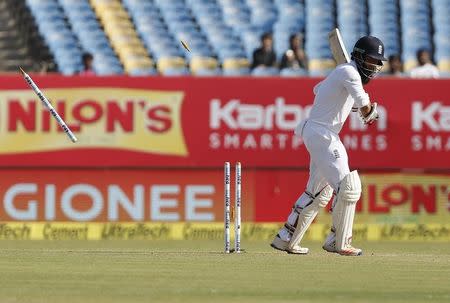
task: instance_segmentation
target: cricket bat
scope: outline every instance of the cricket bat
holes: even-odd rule
[[[329,31],[328,37],[331,51],[334,58],[337,64],[337,65],[350,62],[350,58],[348,54],[344,44],[338,28],[333,29],[330,33]],[[354,107],[353,109],[352,107],[352,112],[357,112],[358,108]]]
[[[328,35],[329,42],[332,53],[333,56],[337,64],[337,65],[350,62],[350,58],[348,54],[344,44],[338,28],[333,29]]]

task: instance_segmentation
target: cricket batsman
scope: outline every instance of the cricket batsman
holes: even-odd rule
[[[381,70],[384,61],[388,60],[384,57],[384,45],[378,38],[371,36],[364,36],[357,41],[351,54],[351,61],[337,66],[326,78],[314,87],[315,98],[309,117],[299,123],[295,131],[296,135],[302,138],[310,156],[309,178],[305,192],[301,194],[293,207],[285,225],[277,234],[271,245],[273,248],[295,254],[307,254],[310,249],[299,246],[302,238],[321,208],[327,205],[334,193],[335,195],[332,207],[332,228],[323,245],[324,250],[344,255],[357,256],[362,255],[362,250],[351,245],[352,231],[356,204],[361,195],[361,183],[357,170],[350,171],[346,149],[340,139],[339,134],[345,122],[351,111],[358,111],[364,124],[372,124],[378,117],[376,102],[371,102],[363,87]]]

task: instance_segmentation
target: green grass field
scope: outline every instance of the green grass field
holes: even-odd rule
[[[345,257],[323,252],[318,242],[307,243],[311,251],[308,256],[290,255],[271,249],[266,242],[245,242],[246,252],[239,255],[225,255],[221,253],[222,241],[94,241],[88,242],[0,241],[0,302],[219,302],[437,302],[450,302],[450,243],[362,243],[361,247],[365,249],[365,255],[361,257]]]

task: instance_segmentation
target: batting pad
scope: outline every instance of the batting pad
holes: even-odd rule
[[[332,213],[333,225],[336,230],[336,248],[339,250],[344,250],[347,245],[351,243],[353,223],[356,205],[356,202],[360,199],[361,193],[361,182],[357,170],[351,172],[341,181],[338,194],[337,193],[336,202]]]
[[[288,246],[289,249],[293,249],[297,244],[299,244],[310,225],[317,215],[319,211],[320,207],[325,207],[331,198],[333,193],[331,186],[327,185],[320,193],[319,195],[312,199],[310,203],[301,210],[298,215],[296,227]]]

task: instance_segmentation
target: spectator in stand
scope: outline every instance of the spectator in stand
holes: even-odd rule
[[[48,73],[50,69],[50,63],[45,61],[43,61],[39,63],[37,69],[39,69],[39,73],[42,75],[44,75]]]
[[[82,59],[83,69],[84,70],[80,71],[79,75],[88,76],[94,76],[95,74],[94,70],[93,69],[93,55],[89,53],[85,53],[82,55]]]
[[[403,76],[403,64],[399,55],[395,54],[396,55],[390,55],[388,59],[389,64],[389,68],[388,72],[384,75],[388,76],[392,76],[399,77]]]
[[[253,54],[253,61],[251,67],[253,69],[259,67],[276,67],[276,55],[273,49],[273,41],[272,34],[268,33],[264,33],[261,38],[261,47],[255,50]]]
[[[299,34],[294,34],[289,37],[290,48],[286,51],[281,60],[280,69],[288,68],[299,69],[297,68],[307,69],[307,58],[303,48],[302,36]]]
[[[411,70],[410,74],[412,78],[439,78],[439,71],[437,67],[432,63],[430,54],[428,50],[424,49],[419,49],[417,52],[417,60],[419,65]]]

